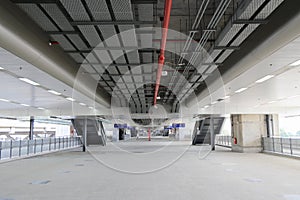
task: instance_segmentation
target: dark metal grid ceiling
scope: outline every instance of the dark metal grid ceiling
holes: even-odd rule
[[[155,83],[156,74],[155,68],[144,65],[146,63],[156,63],[157,61],[160,38],[155,38],[151,33],[152,28],[161,26],[163,18],[164,0],[51,0],[11,0],[27,13],[44,31],[48,33],[51,39],[59,42],[61,47],[77,62],[82,65],[88,74],[99,81],[99,85],[117,98],[117,106],[124,106],[129,105],[132,113],[147,113],[153,102],[154,84],[149,84],[149,82]],[[285,0],[186,0],[173,0],[171,15],[170,28],[188,35],[192,39],[199,41],[195,51],[189,56],[194,60],[202,56],[201,51],[202,46],[209,52],[213,61],[218,65],[225,61],[255,29],[265,22],[268,16]],[[174,55],[174,53],[166,52],[166,64],[173,69],[168,71],[168,76],[163,78],[169,83],[168,87],[160,87],[159,94],[161,99],[157,101],[170,106],[169,112],[177,112],[181,102],[197,89],[216,67],[216,65],[211,65],[204,58],[195,66],[191,65],[185,58],[186,52],[190,41],[167,41],[167,43],[182,46],[179,55]],[[123,31],[141,27],[149,27],[149,32],[133,34],[125,38],[117,37],[107,42],[105,40]],[[132,47],[132,43],[136,47],[144,46],[148,43],[152,44],[152,48],[135,50],[130,52],[126,51],[126,47]],[[179,81],[179,75],[183,76],[189,82]],[[105,70],[105,65],[110,64]],[[97,50],[92,51],[96,46]],[[102,41],[103,45],[99,46]],[[144,66],[135,68],[140,65]],[[185,65],[177,65],[182,63]]]

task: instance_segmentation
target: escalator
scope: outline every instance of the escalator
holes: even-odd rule
[[[87,140],[86,143],[88,145],[100,145],[105,146],[106,144],[106,136],[105,131],[103,126],[102,121],[96,119],[98,118],[95,117],[78,117],[74,119],[72,119],[72,123],[78,135],[83,137],[84,139],[85,122],[86,124],[86,130],[87,134],[86,139]]]
[[[213,150],[214,150],[215,146],[215,136],[220,133],[225,117],[208,117],[200,120],[196,121],[193,134],[192,141],[192,145],[201,144],[207,144],[211,145]],[[212,131],[212,135],[211,133]]]

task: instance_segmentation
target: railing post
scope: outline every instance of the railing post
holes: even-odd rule
[[[34,154],[36,154],[36,138],[34,141]]]
[[[289,138],[290,144],[290,151],[291,155],[293,155],[292,142],[292,138]]]
[[[2,141],[0,141],[0,161],[2,157]]]
[[[58,140],[59,138],[58,145],[58,149],[60,149],[60,140],[61,138],[59,136]]]
[[[282,136],[280,139],[281,152],[282,153],[283,153],[283,149]]]
[[[12,158],[12,140],[10,140],[10,158]]]
[[[49,137],[49,151],[51,151],[51,137]]]
[[[41,143],[41,152],[43,152],[43,138],[40,140],[42,140]]]
[[[21,157],[21,149],[22,141],[20,139],[19,144],[19,157]]]
[[[54,150],[56,150],[56,137],[54,137]]]
[[[62,141],[63,139],[62,144],[62,149],[64,149],[65,143],[64,145],[65,141],[63,136]]]
[[[275,152],[275,141],[273,136],[272,138],[273,148],[273,152]]]
[[[29,155],[29,138],[27,141],[27,155]]]

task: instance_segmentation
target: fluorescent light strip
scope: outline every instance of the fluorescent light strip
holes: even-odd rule
[[[256,81],[256,83],[261,83],[267,80],[269,80],[269,79],[274,77],[274,75],[268,75]]]
[[[227,99],[231,97],[227,95],[226,96],[225,95],[223,99]]]
[[[40,84],[29,79],[25,78],[20,78],[18,79],[29,84],[36,86],[40,85]]]
[[[294,62],[289,65],[290,66],[296,66],[300,65],[300,60],[298,60]]]
[[[36,108],[40,110],[45,110],[45,108],[40,107]]]
[[[81,104],[79,105],[86,106],[86,104],[84,103],[78,103]]]
[[[53,90],[48,90],[48,92],[54,94],[54,95],[58,95],[58,96],[62,94]]]
[[[91,109],[95,109],[94,108],[90,106],[89,108]]]
[[[211,103],[213,105],[217,103],[217,101],[215,101]]]
[[[210,106],[208,105],[207,105],[202,108],[208,108]]]
[[[235,93],[239,93],[244,91],[249,88],[241,88],[237,90],[236,89]]]
[[[67,97],[66,99],[73,102],[76,100],[70,97]]]
[[[25,107],[31,107],[27,104],[19,104]]]
[[[5,99],[0,99],[0,101],[7,102],[11,102],[9,100]]]
[[[4,68],[2,67],[0,67],[0,70],[4,70]]]

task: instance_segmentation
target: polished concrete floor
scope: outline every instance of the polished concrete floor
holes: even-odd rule
[[[254,200],[264,200],[268,199],[277,200],[300,200],[300,160],[264,154],[256,154],[234,153],[224,148],[219,147],[213,152],[209,152],[207,146],[190,146],[188,142],[150,141],[131,141],[114,144],[110,143],[105,147],[89,147],[88,152],[84,153],[79,149],[9,162],[0,164],[0,200],[42,199],[66,199],[75,200],[96,199],[114,199],[118,200],[135,199],[182,199],[187,200],[191,199]]]

